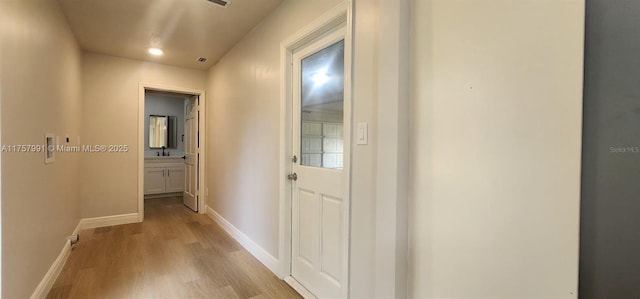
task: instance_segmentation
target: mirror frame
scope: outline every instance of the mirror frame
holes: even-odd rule
[[[162,115],[150,114],[149,117],[148,127],[149,135],[147,142],[150,149],[160,149],[164,146],[154,147],[151,146],[151,132],[150,128],[151,124],[151,118],[154,117],[161,118],[165,118],[166,124],[167,124],[167,128],[164,133],[165,135],[165,142],[164,149],[173,149],[177,148],[177,116]]]

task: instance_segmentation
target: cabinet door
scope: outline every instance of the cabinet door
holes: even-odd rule
[[[144,194],[157,194],[165,192],[165,169],[161,167],[145,167],[144,188]]]
[[[183,192],[185,184],[185,170],[184,166],[175,166],[167,168],[166,187],[166,192]]]

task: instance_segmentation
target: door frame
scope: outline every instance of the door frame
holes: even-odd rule
[[[341,3],[283,41],[280,46],[280,79],[281,83],[280,92],[280,111],[282,116],[280,120],[279,199],[279,246],[278,275],[298,291],[310,295],[310,293],[300,285],[291,277],[292,215],[292,200],[291,184],[285,176],[292,171],[292,129],[293,115],[292,106],[293,102],[292,83],[293,52],[308,43],[341,26],[345,26],[345,75],[344,122],[344,150],[350,154],[344,156],[344,167],[345,185],[344,196],[346,212],[344,222],[345,237],[343,251],[344,260],[343,271],[344,275],[342,283],[343,287],[343,297],[348,299],[349,289],[349,265],[351,197],[350,199],[351,179],[352,132],[353,128],[352,121],[353,51],[353,25],[352,20],[353,2],[348,0]]]
[[[139,82],[138,129],[138,216],[141,223],[144,219],[144,156],[145,142],[144,138],[145,98],[145,90],[193,95],[199,97],[199,118],[198,122],[199,150],[199,156],[198,166],[199,168],[198,183],[199,188],[197,192],[198,200],[198,214],[205,214],[204,203],[205,201],[204,194],[206,178],[205,164],[206,160],[206,132],[205,119],[206,109],[205,91],[203,90],[188,88],[159,84]]]

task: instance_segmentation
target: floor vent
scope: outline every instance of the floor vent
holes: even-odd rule
[[[227,7],[228,6],[230,1],[226,0],[206,0],[208,1],[215,4],[223,7]]]

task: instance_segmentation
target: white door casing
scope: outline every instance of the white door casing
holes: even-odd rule
[[[193,96],[192,98],[185,101],[185,145],[185,157],[184,180],[184,190],[183,203],[188,207],[194,211],[198,212],[198,194],[197,190],[198,168],[198,117],[198,96]]]
[[[352,83],[351,72],[353,67],[352,63],[353,1],[345,0],[292,34],[281,42],[280,51],[281,70],[280,75],[280,111],[283,116],[280,120],[280,171],[281,175],[279,181],[279,233],[278,276],[283,279],[292,287],[306,298],[313,298],[314,296],[292,276],[292,225],[292,203],[293,183],[287,179],[287,175],[293,172],[292,158],[293,154],[292,128],[293,122],[293,86],[295,82],[293,74],[293,53],[313,41],[341,27],[345,27],[344,50],[344,119],[344,153],[350,153],[351,143],[351,127]],[[350,175],[350,154],[344,154],[343,159],[343,177],[344,185],[343,200],[346,211],[343,215],[343,224],[344,240],[349,240],[350,228]],[[349,298],[349,259],[349,242],[345,241],[341,249],[343,260],[343,265],[340,298]]]
[[[291,182],[291,211],[292,215],[291,246],[291,277],[318,298],[342,298],[347,292],[347,268],[348,240],[348,182],[349,174],[348,159],[343,162],[342,157],[349,157],[350,110],[346,106],[350,105],[348,92],[350,83],[349,68],[346,64],[350,63],[348,45],[344,45],[345,56],[343,102],[342,124],[322,123],[303,121],[302,88],[303,60],[333,45],[343,42],[347,44],[345,23],[325,34],[320,38],[293,51],[292,82],[292,152],[298,161],[292,164],[291,170],[297,175],[297,180]],[[336,140],[344,141],[343,153],[335,154]],[[330,146],[333,151],[327,150]]]
[[[147,91],[156,91],[186,95],[191,95],[197,97],[198,101],[198,125],[197,140],[199,140],[197,165],[196,167],[198,174],[194,176],[201,182],[195,185],[202,184],[206,181],[205,162],[206,164],[206,128],[205,124],[206,102],[206,94],[205,90],[147,82],[139,82],[138,110],[138,163],[138,206],[137,213],[139,222],[144,221],[145,167],[145,138],[143,138],[145,130],[145,96]],[[206,210],[204,207],[205,200],[196,200],[198,213],[204,214]],[[201,199],[205,195],[199,193],[203,191],[196,187],[196,192],[197,199]]]

